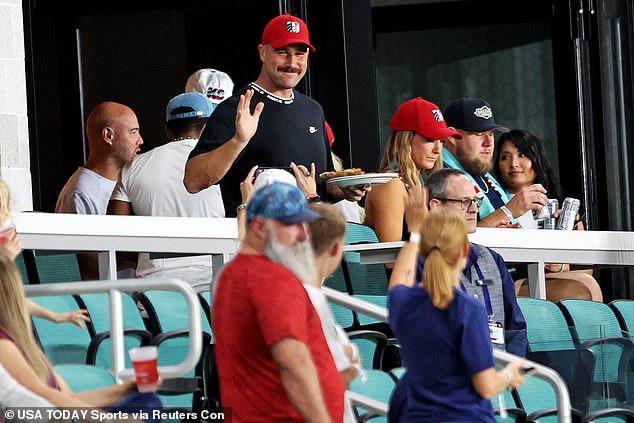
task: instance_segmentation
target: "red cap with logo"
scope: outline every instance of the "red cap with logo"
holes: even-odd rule
[[[274,48],[281,48],[293,44],[305,44],[313,53],[316,49],[310,44],[308,28],[303,20],[289,14],[285,14],[273,18],[266,26],[263,32],[262,39],[262,44],[269,44]]]
[[[450,136],[459,139],[463,137],[454,130],[447,128],[442,112],[438,106],[419,97],[407,101],[400,106],[390,121],[392,130],[407,130],[414,131],[427,138],[433,140],[444,139]]]

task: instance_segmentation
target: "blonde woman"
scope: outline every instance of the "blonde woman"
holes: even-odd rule
[[[425,197],[418,188],[413,194],[407,209],[407,219],[411,232],[410,241],[401,250],[391,276],[388,289],[389,322],[402,348],[401,352],[407,371],[398,384],[390,403],[390,421],[417,421],[434,422],[461,421],[496,422],[489,398],[508,388],[516,387],[524,382],[519,370],[524,361],[518,361],[508,365],[501,371],[496,370],[492,350],[486,313],[482,305],[460,289],[460,274],[466,263],[469,247],[464,217],[456,211],[444,208],[433,209],[426,217]],[[425,257],[423,281],[420,285],[414,285],[418,253]]]
[[[129,405],[135,404],[144,407],[153,407],[160,408],[160,400],[155,395],[147,393],[135,393],[136,387],[134,380],[128,380],[122,384],[85,392],[73,393],[65,382],[55,371],[36,342],[32,331],[25,303],[26,301],[19,272],[12,260],[5,256],[0,255],[0,363],[17,382],[31,392],[43,398],[58,407],[113,407],[112,410],[116,409],[117,403]]]
[[[406,240],[409,230],[404,220],[405,208],[408,196],[408,189],[424,185],[424,180],[434,171],[443,167],[441,152],[444,139],[450,136],[461,137],[455,131],[447,128],[442,114],[438,106],[417,96],[402,104],[397,110],[390,122],[392,131],[384,151],[380,165],[379,172],[396,173],[400,176],[383,185],[373,186],[365,201],[365,224],[373,228],[380,242]]]
[[[0,254],[14,261],[21,251],[21,244],[19,235],[15,230],[11,217],[11,199],[9,187],[4,180],[0,179],[0,228],[4,235],[0,235]],[[85,327],[83,321],[91,321],[87,314],[87,310],[83,309],[79,309],[72,312],[60,313],[49,310],[27,299],[26,304],[29,315],[49,320],[55,323],[72,323],[81,328]]]

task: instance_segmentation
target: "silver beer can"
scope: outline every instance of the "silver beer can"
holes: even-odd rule
[[[548,199],[547,203],[542,210],[544,218],[538,221],[538,228],[541,229],[551,229],[551,230],[556,228],[556,219],[554,216],[555,212],[559,209],[559,203],[557,199]]]
[[[561,213],[558,220],[556,229],[561,230],[571,230],[575,227],[576,219],[580,205],[580,201],[577,199],[569,197],[566,197],[562,205]]]

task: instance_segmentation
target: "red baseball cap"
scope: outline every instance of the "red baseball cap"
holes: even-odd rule
[[[400,106],[390,121],[392,130],[409,130],[414,131],[423,136],[433,140],[444,139],[450,136],[459,139],[463,137],[454,130],[447,128],[442,112],[438,106],[419,97],[407,101]]]
[[[281,48],[293,44],[305,44],[313,53],[316,49],[310,44],[308,28],[303,20],[289,14],[285,14],[273,18],[266,26],[263,32],[262,39],[262,44],[269,44],[274,48]]]

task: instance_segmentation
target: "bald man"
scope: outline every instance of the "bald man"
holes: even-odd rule
[[[90,150],[88,160],[69,179],[59,194],[55,210],[58,213],[91,214],[106,214],[107,205],[122,167],[135,156],[143,143],[137,118],[133,110],[122,104],[111,102],[103,102],[96,105],[87,118],[86,131]]]
[[[113,102],[102,102],[95,106],[89,115],[86,124],[86,132],[90,150],[88,159],[83,166],[79,167],[69,179],[58,196],[55,212],[60,213],[105,215],[110,197],[114,189],[122,167],[138,153],[143,142],[136,114],[127,106]],[[77,253],[77,258],[83,281],[99,279],[98,260],[96,252]],[[135,264],[129,261],[135,256],[121,255],[118,263],[119,277],[134,277]]]

